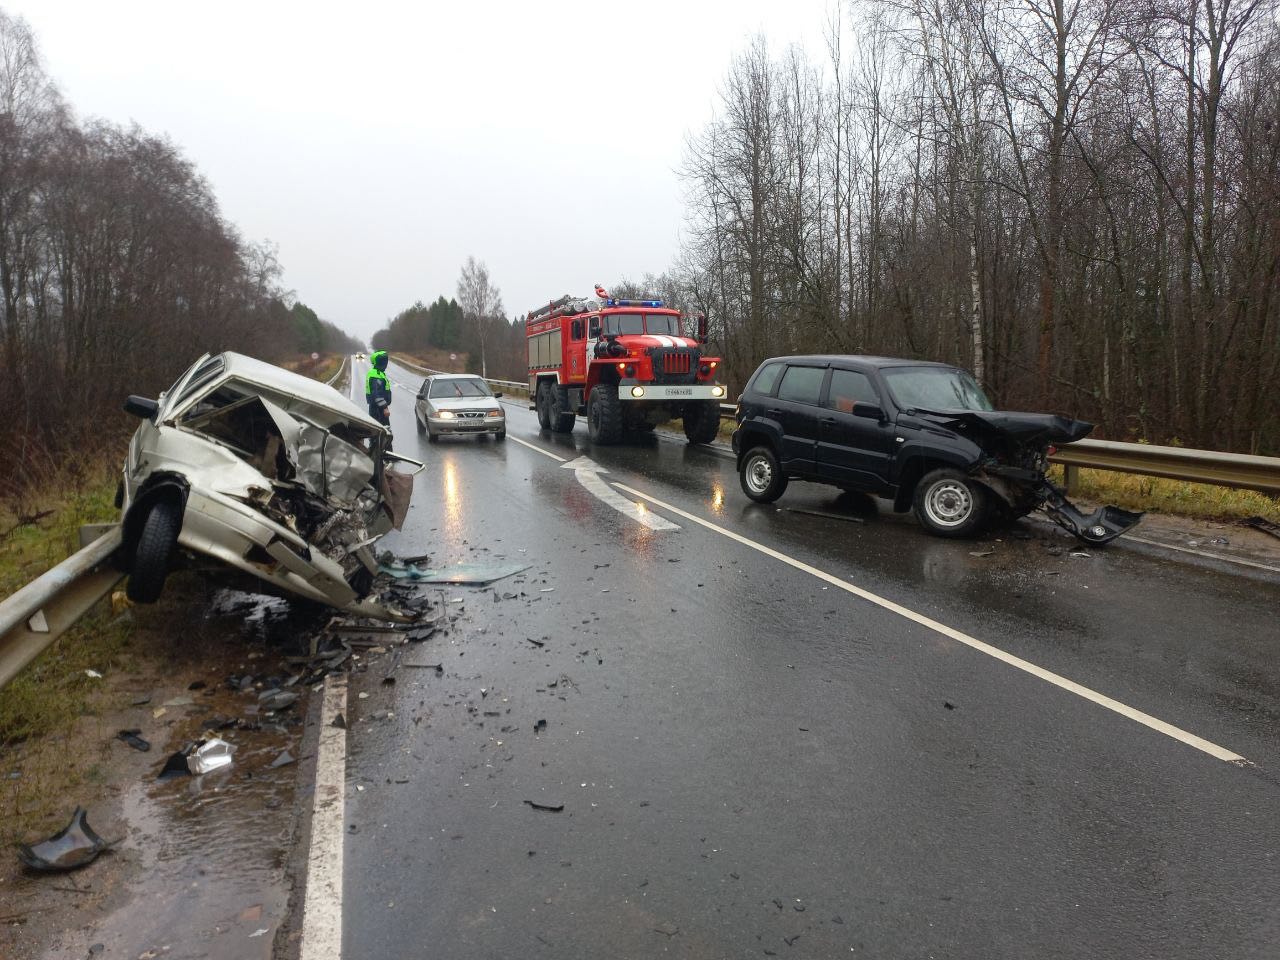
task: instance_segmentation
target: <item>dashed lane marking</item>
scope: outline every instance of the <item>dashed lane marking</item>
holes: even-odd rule
[[[669,512],[788,565],[886,610],[1071,693],[1222,761],[1238,764],[1249,763],[1243,756],[1000,649],[803,562],[624,484],[616,483],[616,487]]]
[[[311,835],[304,905],[300,960],[340,960],[342,948],[343,910],[343,873],[345,790],[346,726],[334,727],[333,722],[338,713],[345,717],[347,693],[346,677],[326,677],[321,708],[319,741],[311,822]]]

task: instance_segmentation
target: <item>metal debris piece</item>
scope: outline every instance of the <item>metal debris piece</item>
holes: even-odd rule
[[[232,753],[234,749],[231,744],[219,738],[211,738],[195,745],[193,749],[187,754],[187,763],[191,773],[197,775],[201,775],[228,766],[232,763]]]
[[[140,729],[128,729],[119,731],[116,738],[127,744],[137,750],[142,752],[146,752],[150,750],[151,744],[140,736]]]
[[[552,805],[544,804],[526,799],[522,802],[536,810],[550,812],[560,812],[564,810],[564,804]]]
[[[270,768],[277,768],[294,763],[295,759],[289,751],[285,750],[271,762]]]
[[[18,856],[21,862],[30,869],[39,872],[65,872],[85,866],[91,862],[102,852],[110,848],[114,843],[103,840],[87,823],[87,811],[77,805],[69,825],[48,839],[35,845],[17,844]]]

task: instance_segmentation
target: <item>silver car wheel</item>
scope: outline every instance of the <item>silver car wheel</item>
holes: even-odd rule
[[[975,501],[967,485],[959,481],[951,479],[943,479],[933,484],[926,492],[923,505],[931,521],[941,527],[959,527],[970,519],[975,508]]]
[[[752,493],[762,495],[768,490],[773,478],[772,467],[767,457],[757,454],[749,459],[746,465],[744,474],[746,483]]]

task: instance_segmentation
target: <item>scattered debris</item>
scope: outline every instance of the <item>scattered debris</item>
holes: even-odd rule
[[[201,680],[197,680],[190,683],[187,689],[190,691],[196,691],[205,689],[207,685],[205,681]]]
[[[653,928],[653,931],[664,935],[670,938],[675,936],[679,931],[678,926],[669,922],[665,922]]]
[[[347,724],[343,713],[339,712],[335,716],[330,725],[333,727],[340,729],[347,729]]]
[[[175,707],[186,706],[194,704],[194,699],[186,695],[182,695],[163,702],[165,707]]]
[[[103,675],[97,671],[92,669],[86,669],[82,672],[88,677],[92,679],[101,679]]]
[[[522,802],[536,810],[551,812],[560,812],[564,810],[564,804],[552,805],[544,804],[526,799]]]
[[[116,738],[127,744],[137,750],[142,752],[146,752],[150,750],[151,744],[140,736],[140,729],[128,729],[119,731]]]
[[[68,825],[56,834],[44,841],[34,845],[17,844],[19,860],[31,870],[42,872],[65,872],[85,866],[91,862],[102,852],[110,848],[114,843],[103,840],[87,823],[87,811],[77,805]]]
[[[408,561],[402,562],[395,561],[379,563],[379,572],[398,580],[404,580],[427,584],[447,584],[461,586],[484,586],[528,570],[533,565],[508,563],[492,564],[471,564],[465,563],[439,569],[424,569]]]
[[[943,705],[945,709],[950,710],[955,710],[955,705],[949,702],[945,701]]]
[[[1241,521],[1242,524],[1261,531],[1275,537],[1280,538],[1280,525],[1261,516],[1252,516]]]
[[[142,695],[135,698],[131,701],[131,706],[143,706],[149,704],[151,701],[151,696],[149,695]]]
[[[826,519],[833,519],[856,523],[865,523],[865,519],[860,517],[807,509],[789,507],[785,508],[790,512],[809,515]]]
[[[977,558],[984,558],[992,555],[996,552],[991,549],[986,550],[976,551],[969,551],[969,556]]]
[[[1072,551],[1070,554],[1071,557],[1080,558],[1091,559],[1092,555],[1084,551]]]
[[[269,767],[273,769],[295,763],[295,759],[289,751],[285,750],[273,760]]]
[[[544,731],[547,727],[547,719],[539,719],[534,726],[534,730],[536,734]]]

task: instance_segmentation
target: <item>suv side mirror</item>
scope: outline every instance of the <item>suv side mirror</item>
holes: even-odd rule
[[[702,344],[706,343],[708,339],[708,322],[705,313],[700,313],[697,317],[697,341]]]
[[[882,422],[887,419],[884,410],[878,405],[862,401],[856,401],[853,406],[852,412],[854,416],[876,420]]]
[[[124,411],[142,419],[154,421],[159,409],[159,403],[155,400],[136,395],[129,395],[123,405]]]

